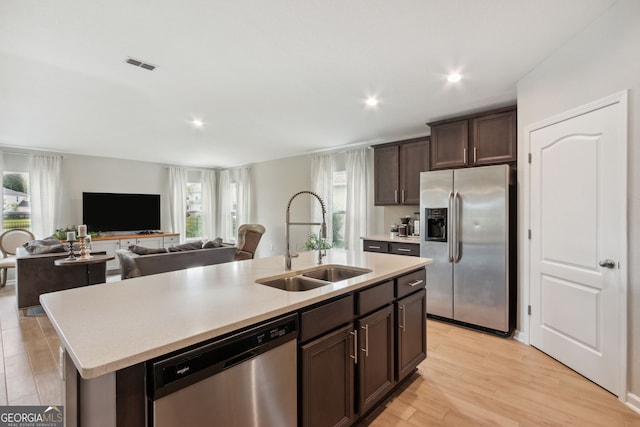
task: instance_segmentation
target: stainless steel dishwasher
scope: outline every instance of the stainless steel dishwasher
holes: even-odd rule
[[[194,425],[225,426],[295,426],[297,422],[297,352],[296,339],[298,331],[296,315],[290,315],[251,328],[229,337],[148,362],[148,384],[150,425],[158,427],[181,427]]]

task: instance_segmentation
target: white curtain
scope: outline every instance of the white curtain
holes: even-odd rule
[[[202,231],[203,237],[211,240],[218,237],[218,227],[217,229],[218,214],[216,210],[217,202],[217,172],[214,170],[206,170],[202,172]]]
[[[361,247],[360,241],[361,237],[367,235],[367,195],[368,191],[367,182],[367,176],[368,172],[367,163],[367,149],[364,148],[347,152],[346,157],[347,202],[345,232],[345,248],[355,250]]]
[[[58,217],[58,204],[61,173],[61,163],[62,159],[60,156],[32,155],[29,160],[30,199],[31,207],[31,229],[36,238],[41,239],[52,235],[55,231],[57,227]]]
[[[333,235],[333,226],[332,222],[333,210],[333,159],[331,154],[318,154],[311,157],[311,189],[323,199],[327,210],[326,216],[327,232],[327,240],[331,243]],[[321,222],[321,212],[318,206],[318,202],[315,198],[311,197],[311,204],[312,222]]]
[[[237,227],[243,224],[251,223],[251,170],[247,167],[241,167],[236,172],[237,196],[237,221],[236,228],[233,232],[234,236],[234,241],[237,234]]]
[[[252,200],[251,170],[248,166],[229,170],[220,171],[219,184],[219,232],[224,241],[229,242],[235,241],[237,236],[237,229],[241,224],[251,223],[252,213],[251,198]],[[231,187],[235,183],[236,195],[236,223],[232,224],[232,218],[231,214],[234,202]]]
[[[180,233],[180,240],[184,241],[186,234],[186,204],[187,174],[187,168],[169,166],[169,187],[170,209],[170,219],[173,233]]]
[[[232,197],[231,192],[231,187],[232,179],[230,170],[221,170],[219,176],[219,184],[218,201],[219,211],[218,219],[219,223],[218,228],[219,237],[222,237],[223,241],[230,242],[234,239],[231,222]]]

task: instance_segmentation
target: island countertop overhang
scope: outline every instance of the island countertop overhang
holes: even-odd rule
[[[304,292],[289,292],[255,283],[257,279],[302,271],[316,266],[316,252],[305,252],[295,259],[292,272],[285,272],[283,256],[228,263],[189,269],[41,295],[41,302],[60,338],[61,343],[83,378],[94,378],[234,331],[385,280],[398,275],[424,267],[433,261],[428,258],[424,258],[332,249],[324,260],[326,265],[346,265],[371,269],[371,273]]]

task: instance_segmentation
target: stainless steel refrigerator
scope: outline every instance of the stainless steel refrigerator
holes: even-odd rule
[[[422,172],[420,178],[421,189],[420,196],[422,222],[420,251],[422,257],[433,258],[434,262],[429,267],[427,282],[427,311],[429,315],[480,328],[503,335],[510,335],[515,325],[516,288],[515,283],[515,184],[512,180],[513,170],[507,165],[497,165],[462,169]]]

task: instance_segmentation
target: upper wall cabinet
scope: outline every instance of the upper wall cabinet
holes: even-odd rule
[[[516,107],[514,106],[472,115],[434,122],[428,124],[431,128],[431,169],[440,169],[517,162],[517,134]]]
[[[424,137],[374,146],[374,191],[375,205],[418,205],[420,193],[420,172],[429,171],[429,137]]]

